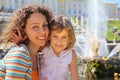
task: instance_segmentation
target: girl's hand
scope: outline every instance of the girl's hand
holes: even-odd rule
[[[11,42],[12,42],[16,44],[18,44],[25,40],[27,37],[28,36],[22,36],[22,34],[19,28],[13,30],[12,31],[9,36],[10,43]]]

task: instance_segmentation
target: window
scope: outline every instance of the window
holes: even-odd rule
[[[69,9],[68,8],[68,13],[71,14],[71,10]]]
[[[14,0],[16,4],[17,2],[18,4],[18,0]]]

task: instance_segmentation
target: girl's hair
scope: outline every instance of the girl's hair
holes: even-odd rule
[[[9,43],[10,42],[9,37],[9,33],[17,28],[24,29],[26,26],[27,19],[30,18],[31,14],[35,13],[36,12],[43,14],[46,18],[48,23],[48,27],[50,28],[50,23],[53,16],[52,12],[50,11],[49,10],[49,9],[44,6],[27,6],[21,9],[17,9],[19,10],[14,11],[13,16],[10,21],[6,28],[4,29],[0,38],[0,41],[4,43]]]
[[[60,15],[61,16],[54,17],[51,22],[50,32],[50,34],[52,30],[61,31],[64,29],[67,29],[68,31],[69,36],[68,34],[69,38],[70,41],[66,49],[68,49],[72,48],[75,42],[75,38],[73,26],[69,20],[64,16]]]

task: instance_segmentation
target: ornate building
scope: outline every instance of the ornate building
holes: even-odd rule
[[[76,16],[86,15],[87,5],[88,0],[0,0],[0,10],[4,10],[3,9],[7,11],[11,12],[21,7],[23,7],[30,4],[31,5],[46,5],[56,14],[54,15],[61,14],[67,16],[67,17]],[[119,17],[118,14],[117,3],[105,2],[104,3],[108,6],[106,7],[108,11],[107,10],[108,14],[108,18],[110,19],[114,19]]]
[[[108,17],[110,19],[118,19],[119,15],[118,17],[118,10],[117,3],[110,2],[106,2],[106,5]]]

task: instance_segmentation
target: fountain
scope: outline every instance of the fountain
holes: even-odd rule
[[[107,28],[107,20],[108,22],[105,4],[103,1],[104,0],[88,0],[87,4],[88,6],[86,20],[83,21],[80,21],[82,26],[78,25],[76,26],[83,27],[80,29],[84,29],[80,31],[81,33],[77,35],[76,36],[76,42],[74,48],[76,51],[76,52],[80,59],[80,61],[78,65],[81,65],[77,68],[79,68],[79,76],[84,77],[85,77],[88,70],[88,66],[92,65],[88,63],[92,63],[92,64],[96,63],[99,64],[97,63],[103,64],[104,62],[107,66],[107,63],[111,62],[113,60],[109,60],[108,59],[109,59],[115,54],[119,51],[120,53],[120,44],[118,44],[110,53],[107,46],[106,36]],[[94,65],[93,65],[91,69],[91,74],[95,73],[96,67],[94,69]],[[80,17],[83,18],[80,20],[83,20],[84,17]],[[115,62],[113,61],[113,64],[117,62],[117,61]],[[104,64],[103,66],[106,68]],[[111,67],[109,68],[110,70],[111,68]],[[107,60],[108,60],[109,61],[105,61]],[[109,67],[109,63],[108,66]],[[115,66],[111,66],[113,67]],[[86,24],[83,24],[84,23]]]
[[[85,22],[81,21],[81,25],[84,26],[84,31],[86,32],[82,32],[81,30],[81,34],[76,36],[76,41],[77,39],[75,46],[76,44],[75,48],[78,54],[81,58],[85,58],[92,59],[97,56],[101,56],[102,58],[102,56],[106,57],[108,54],[107,43],[105,39],[106,38],[107,24],[107,18],[104,2],[101,0],[88,0],[87,5],[88,5],[87,14],[86,20],[84,25],[83,23]],[[80,17],[83,18],[85,17]],[[83,20],[82,18],[81,20]]]

